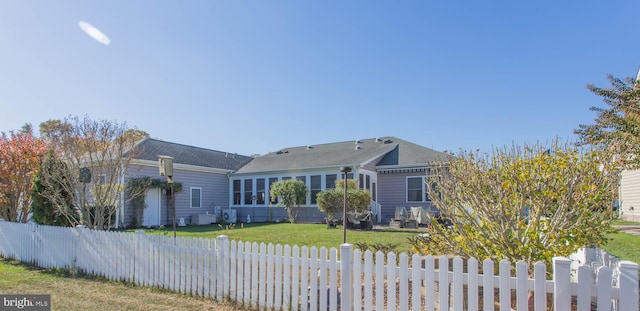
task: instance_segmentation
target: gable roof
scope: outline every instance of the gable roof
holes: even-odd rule
[[[397,142],[397,148],[386,154],[375,166],[397,166],[401,167],[406,166],[412,166],[423,165],[440,160],[444,160],[448,155],[445,153],[410,142],[395,138],[391,138]]]
[[[197,147],[190,146],[176,143],[168,142],[150,138],[146,138],[137,144],[137,154],[134,158],[142,160],[158,161],[158,155],[172,156],[174,163],[205,167],[222,169],[234,171],[240,168],[253,159],[251,157]]]
[[[384,137],[382,138],[375,138],[307,146],[285,148],[256,158],[238,170],[238,173],[265,172],[298,169],[331,167],[363,165],[375,159],[382,158],[376,165],[393,165],[397,166],[412,165],[419,165],[424,166],[426,162],[432,161],[444,155],[443,153],[402,140],[395,137]]]

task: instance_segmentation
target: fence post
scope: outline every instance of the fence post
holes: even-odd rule
[[[353,252],[353,244],[345,243],[341,245],[340,257],[341,271],[341,311],[347,311],[351,310],[352,304],[352,297],[351,290],[353,285],[351,271],[351,267],[353,264],[353,260],[352,256]]]
[[[554,298],[553,296],[555,310],[570,310],[571,295],[570,286],[570,269],[571,261],[566,258],[562,257],[554,257],[553,260]]]
[[[225,247],[225,243],[228,239],[228,236],[224,235],[217,236],[216,251],[217,255],[216,262],[217,263],[216,267],[217,271],[216,276],[216,282],[217,286],[216,300],[221,301],[223,297],[223,292],[227,290],[225,287],[227,283],[225,282],[225,278],[229,275],[225,276],[224,265],[224,260],[226,256],[227,251]]]
[[[639,309],[638,298],[638,264],[630,261],[622,261],[618,263],[619,275],[618,274],[619,297],[619,307],[621,311],[632,310],[634,311]]]

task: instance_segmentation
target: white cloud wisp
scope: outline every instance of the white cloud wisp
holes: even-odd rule
[[[110,44],[110,40],[106,35],[96,28],[90,24],[82,21],[80,21],[79,24],[80,27],[84,32],[97,41],[105,45],[109,45]]]

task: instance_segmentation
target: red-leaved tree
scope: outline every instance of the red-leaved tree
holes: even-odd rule
[[[32,188],[32,181],[40,166],[40,162],[47,149],[47,144],[43,141],[33,136],[30,126],[24,126],[23,131],[6,133],[0,132],[0,217],[8,221],[19,222],[27,222],[30,208]]]

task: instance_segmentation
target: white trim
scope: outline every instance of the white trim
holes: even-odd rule
[[[223,174],[232,173],[235,171],[225,169],[205,167],[192,165],[182,164],[178,163],[174,163],[174,171],[177,170],[194,171],[199,172],[216,173]],[[157,161],[134,159],[131,161],[131,165],[135,165],[155,167],[157,168],[159,165]]]
[[[189,196],[190,200],[190,208],[202,208],[203,194],[202,187],[190,187]],[[195,189],[199,190],[200,194],[199,199],[199,205],[198,207],[194,207],[193,204],[193,190],[197,190]]]

